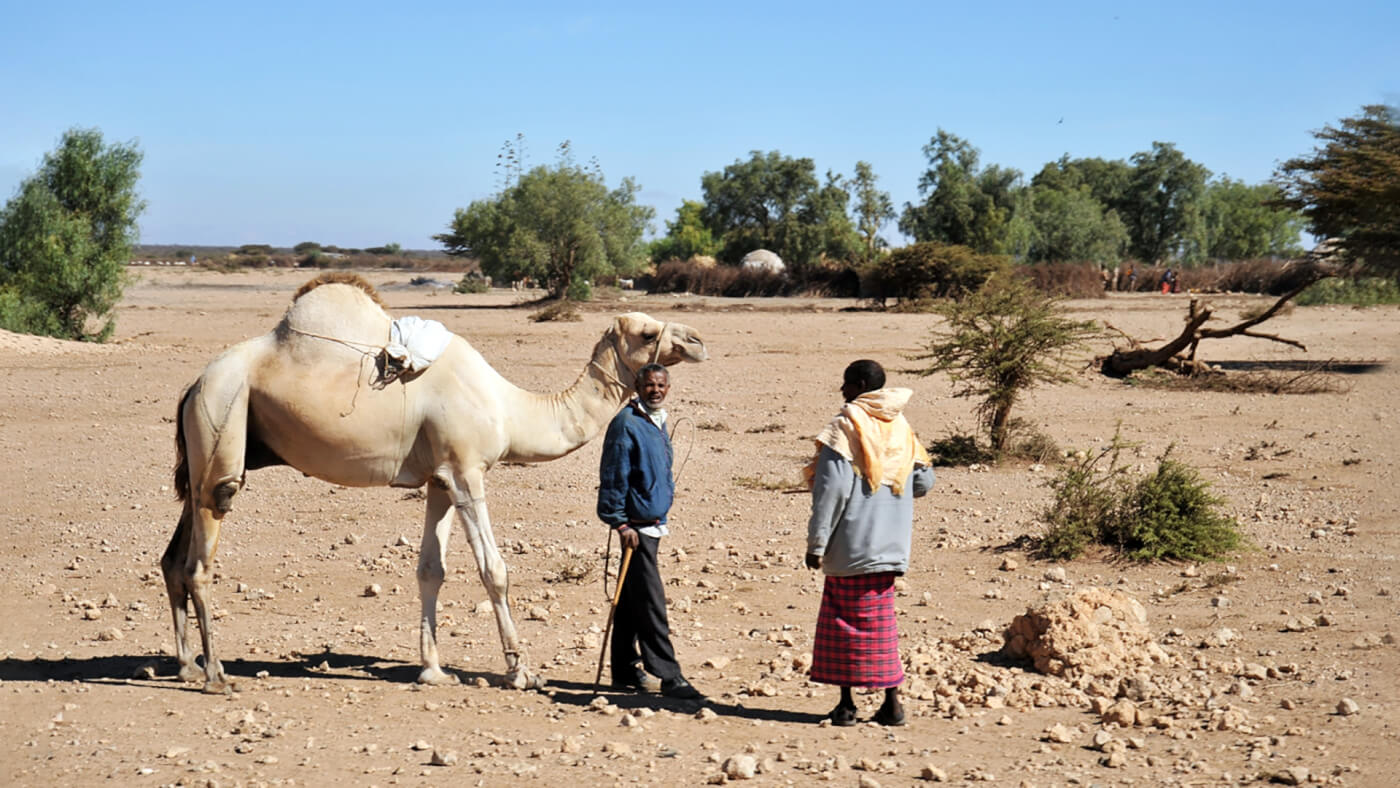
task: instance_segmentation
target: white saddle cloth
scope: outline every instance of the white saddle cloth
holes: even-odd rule
[[[446,349],[452,335],[441,322],[410,316],[392,320],[390,341],[385,350],[386,355],[398,362],[405,372],[422,372]]]

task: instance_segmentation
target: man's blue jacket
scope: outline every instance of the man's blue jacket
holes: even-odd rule
[[[642,524],[664,524],[673,499],[674,487],[672,476],[672,447],[668,435],[648,418],[637,400],[632,400],[612,420],[607,430],[600,465],[600,479],[597,504],[597,516],[605,523],[614,527],[625,523]]]

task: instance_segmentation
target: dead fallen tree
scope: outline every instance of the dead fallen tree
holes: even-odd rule
[[[1178,336],[1157,347],[1150,347],[1110,324],[1104,324],[1127,341],[1127,347],[1116,347],[1112,353],[1099,359],[1102,374],[1121,378],[1139,370],[1156,367],[1184,374],[1223,374],[1196,358],[1198,346],[1202,340],[1242,336],[1266,339],[1307,350],[1301,342],[1277,335],[1255,331],[1255,327],[1273,317],[1287,303],[1317,281],[1336,275],[1335,268],[1311,260],[1298,263],[1302,267],[1300,284],[1277,299],[1271,307],[1259,314],[1224,328],[1206,328],[1205,324],[1212,318],[1212,308],[1198,296],[1190,300],[1186,324]]]

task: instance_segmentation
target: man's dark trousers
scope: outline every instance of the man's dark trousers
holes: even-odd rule
[[[638,533],[639,545],[633,552],[625,580],[619,580],[623,585],[615,615],[611,639],[611,667],[614,678],[631,677],[632,666],[640,659],[647,672],[663,680],[682,676],[682,671],[675,659],[670,637],[664,589],[657,565],[657,554],[660,538]]]

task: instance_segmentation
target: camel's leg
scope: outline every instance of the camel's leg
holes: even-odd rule
[[[463,522],[477,565],[479,574],[493,605],[506,663],[505,681],[508,686],[519,689],[543,687],[543,680],[531,675],[525,665],[526,659],[509,609],[507,568],[495,542],[485,501],[484,473],[478,469],[468,469],[454,485],[453,503]]]
[[[437,615],[436,610],[439,592],[446,576],[446,555],[453,522],[451,495],[434,481],[427,488],[427,506],[417,574],[421,604],[420,648],[422,663],[422,670],[417,680],[421,683],[435,685],[456,683],[456,677],[446,673],[440,667],[436,636]]]
[[[185,566],[189,550],[193,517],[190,504],[186,502],[176,530],[161,559],[161,566],[164,577],[175,629],[176,653],[180,680],[195,681],[203,676],[203,672],[195,663],[188,641],[187,634],[189,587],[185,573]]]
[[[233,497],[241,488],[244,475],[249,393],[246,381],[246,370],[237,356],[224,356],[209,366],[182,409],[185,445],[191,489],[188,507],[191,513],[189,544],[184,557],[184,583],[200,627],[204,660],[206,692],[228,692],[230,688],[221,664],[214,653],[211,614],[211,585],[214,558],[224,515],[231,510]]]
[[[201,632],[203,654],[205,659],[205,680],[204,691],[210,693],[227,693],[232,689],[214,652],[210,610],[212,606],[211,583],[213,572],[213,558],[216,551],[223,511],[197,505],[195,509],[194,524],[190,547],[185,566],[192,601]],[[223,490],[221,496],[231,497],[236,488],[228,489],[234,484],[220,485]]]

